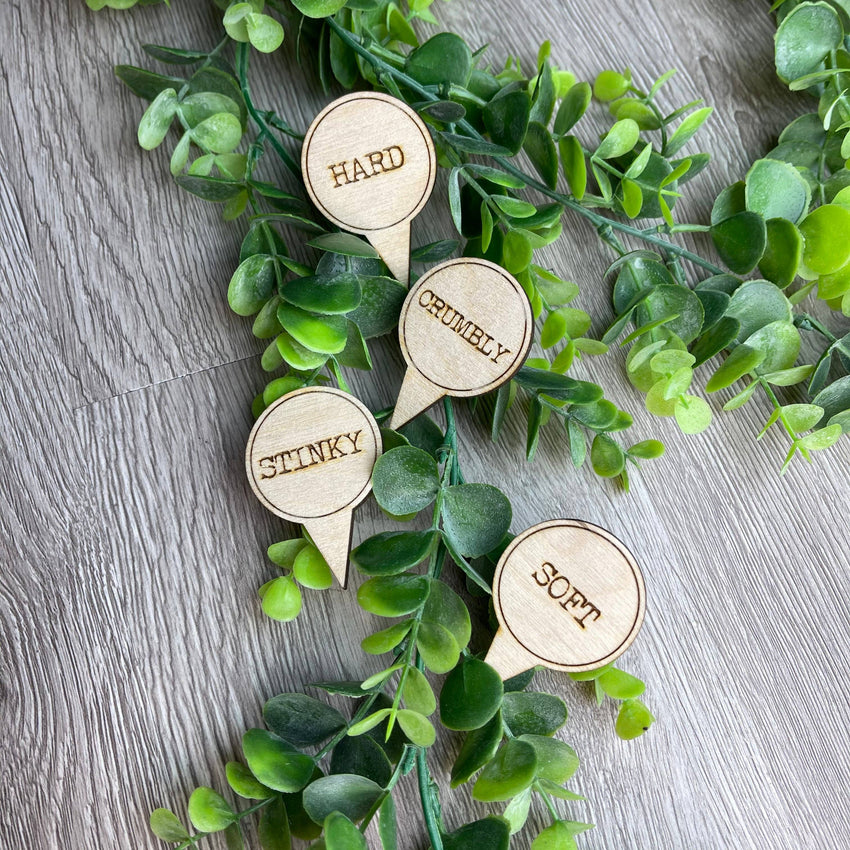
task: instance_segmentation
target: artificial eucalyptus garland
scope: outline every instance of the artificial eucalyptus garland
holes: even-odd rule
[[[443,32],[421,41],[411,22],[436,23],[429,0],[410,0],[407,9],[386,0],[254,0],[246,4],[219,0],[225,34],[211,50],[145,45],[148,55],[175,68],[173,75],[119,65],[118,77],[149,104],[138,127],[141,147],[155,149],[177,128],[170,168],[179,186],[222,206],[226,220],[248,216],[248,228],[227,296],[235,313],[254,317],[254,335],[268,342],[261,364],[275,376],[253,402],[255,415],[292,390],[332,381],[347,390],[344,368],[372,369],[369,339],[394,331],[406,292],[366,241],[331,229],[306,200],[297,164],[301,132],[252,99],[249,80],[250,51],[271,52],[294,36],[304,65],[315,68],[326,91],[372,86],[407,102],[428,122],[448,178],[449,208],[460,238],[417,247],[410,257],[421,268],[461,251],[499,263],[520,281],[540,322],[538,356],[529,359],[511,382],[476,404],[497,440],[506,414],[528,418],[526,456],[532,461],[542,427],[560,421],[573,464],[629,485],[629,469],[664,452],[661,441],[623,439],[633,421],[593,383],[568,377],[575,360],[603,355],[622,336],[628,376],[652,414],[674,418],[684,433],[699,433],[710,425],[711,408],[692,388],[699,368],[708,393],[735,388],[723,409],[732,410],[759,397],[768,429],[778,423],[791,443],[783,465],[834,445],[850,427],[850,337],[843,317],[850,315],[850,51],[850,18],[841,2],[777,2],[776,71],[788,85],[818,99],[779,136],[778,144],[715,200],[709,225],[677,222],[673,212],[686,184],[709,163],[708,153],[683,154],[712,111],[697,101],[673,109],[661,105],[670,71],[641,89],[627,71],[603,71],[591,85],[552,64],[548,42],[541,46],[531,77],[513,57],[497,72],[457,34]],[[555,695],[529,691],[531,673],[505,682],[469,650],[471,621],[467,604],[440,576],[449,561],[463,572],[469,594],[487,599],[496,560],[510,541],[511,503],[496,487],[463,479],[452,400],[444,400],[446,430],[423,414],[398,432],[383,428],[384,453],[372,474],[375,499],[393,519],[432,514],[424,531],[387,531],[363,541],[350,556],[367,579],[357,591],[363,609],[395,622],[363,640],[365,653],[390,656],[383,669],[363,681],[315,683],[315,687],[353,699],[350,717],[305,694],[281,694],[265,704],[266,729],[250,729],[243,738],[244,759],[226,766],[230,789],[253,803],[238,812],[213,788],[197,788],[188,804],[193,833],[170,811],[158,808],[150,819],[155,835],[182,848],[195,847],[208,833],[225,832],[230,847],[242,847],[245,820],[257,813],[259,843],[267,850],[289,847],[293,835],[330,850],[365,848],[364,830],[375,818],[384,850],[397,847],[393,791],[401,777],[415,769],[428,836],[433,848],[504,848],[524,825],[534,796],[550,811],[552,822],[532,841],[534,850],[570,850],[587,825],[567,819],[556,800],[581,799],[564,785],[579,768],[576,752],[553,735],[566,722],[566,707]],[[592,317],[571,305],[580,292],[575,284],[535,262],[534,251],[559,239],[565,211],[587,218],[615,257],[609,269],[616,317],[600,341],[587,337]],[[271,545],[268,556],[285,573],[259,588],[263,609],[272,619],[293,620],[303,607],[300,587],[327,589],[333,577],[307,535]],[[471,781],[476,800],[508,803],[501,813],[450,831],[441,819],[438,787],[426,761],[438,702],[441,725],[465,735],[450,775],[452,787]],[[572,678],[592,681],[598,698],[620,701],[616,732],[625,739],[641,735],[654,719],[640,699],[645,685],[628,673],[609,666]],[[292,259],[282,235],[282,227],[303,231],[321,255],[314,268]],[[612,124],[598,141],[575,129],[594,101],[607,105]],[[710,233],[719,261],[698,255],[674,239],[689,231]],[[266,154],[279,158],[293,176],[286,188],[258,177]],[[798,364],[802,331],[820,345],[815,362]],[[831,313],[824,321],[802,310],[815,296]],[[130,8],[137,0],[86,0],[91,7]],[[437,698],[424,671],[447,675]],[[322,305],[308,299],[311,286],[321,285]],[[561,171],[570,191],[558,190]]]

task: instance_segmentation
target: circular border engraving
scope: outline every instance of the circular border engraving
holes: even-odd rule
[[[290,521],[298,523],[328,517],[347,510],[351,510],[363,501],[371,490],[371,469],[382,452],[382,442],[378,424],[367,407],[355,397],[338,389],[327,387],[306,387],[287,394],[279,399],[267,408],[256,421],[249,436],[245,456],[246,470],[250,486],[260,502],[274,514]],[[367,448],[372,457],[369,473],[364,483],[357,493],[344,504],[336,506],[331,510],[322,510],[312,513],[297,514],[276,506],[264,492],[255,475],[252,461],[255,442],[271,418],[279,415],[281,408],[304,396],[314,396],[318,410],[324,397],[331,396],[345,401],[362,420],[363,429],[369,432],[371,445]],[[329,486],[333,477],[330,473],[328,481]],[[297,478],[292,485],[297,488]]]
[[[435,184],[437,165],[434,144],[427,127],[417,113],[403,102],[389,95],[378,92],[356,92],[337,99],[329,104],[318,114],[309,127],[302,146],[301,157],[301,168],[305,187],[313,203],[331,222],[348,231],[363,235],[390,229],[414,218],[422,209],[430,196]],[[314,189],[311,180],[308,165],[312,142],[316,132],[324,120],[339,108],[357,101],[372,102],[377,101],[390,105],[396,109],[408,120],[413,123],[421,135],[424,147],[428,156],[428,171],[426,181],[419,198],[407,213],[393,222],[377,227],[364,227],[351,224],[330,211]]]
[[[532,341],[533,319],[531,308],[528,298],[518,281],[500,266],[485,259],[463,257],[439,264],[424,274],[409,291],[401,310],[399,321],[399,337],[402,354],[407,364],[417,372],[427,381],[448,395],[456,397],[470,397],[484,394],[500,386],[510,379],[521,367]],[[511,361],[511,366],[495,378],[471,388],[463,389],[448,385],[432,377],[431,364],[419,364],[412,356],[407,342],[408,324],[412,306],[416,303],[418,295],[434,278],[444,275],[450,271],[462,276],[464,267],[475,266],[497,275],[518,295],[517,305],[521,311],[522,331],[521,342]],[[481,318],[486,321],[487,307],[483,305]],[[487,293],[482,293],[482,299],[486,299]]]
[[[542,664],[552,669],[567,672],[579,672],[595,669],[613,661],[629,648],[642,626],[646,605],[644,578],[633,555],[619,539],[605,529],[590,523],[574,519],[560,519],[542,523],[528,529],[516,537],[503,553],[497,565],[493,581],[495,614],[500,625],[510,636],[513,642]],[[513,554],[521,544],[532,537],[555,528],[581,529],[602,539],[615,550],[620,560],[628,566],[628,574],[634,584],[637,600],[636,610],[629,629],[618,645],[596,659],[575,664],[566,663],[543,655],[528,645],[507,622],[502,609],[501,598],[506,569]],[[565,553],[560,560],[570,559],[569,553]]]

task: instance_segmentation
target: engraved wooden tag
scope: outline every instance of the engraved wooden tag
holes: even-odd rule
[[[615,660],[631,645],[642,624],[645,611],[645,589],[642,575],[631,553],[609,532],[592,524],[575,520],[553,520],[532,527],[515,538],[500,558],[493,580],[493,600],[499,627],[485,660],[506,679],[539,665],[566,672],[577,672],[595,669]]]
[[[246,468],[252,489],[264,506],[280,517],[303,525],[342,586],[346,587],[353,510],[370,492],[373,466],[382,452],[379,427],[369,410],[350,394],[327,387],[307,387],[283,396],[264,411],[252,428],[246,451]]]
[[[311,199],[325,216],[344,230],[366,236],[398,280],[406,285],[409,280],[410,223],[426,203],[433,189],[436,173],[436,156],[432,139],[426,126],[417,113],[401,101],[388,95],[374,92],[356,92],[333,101],[313,120],[303,143],[301,161],[304,182]]]
[[[525,358],[532,340],[533,320],[529,301],[520,284],[501,267],[484,259],[462,258],[441,263],[422,276],[409,293],[402,307],[399,323],[401,349],[408,366],[390,425],[395,430],[445,396],[469,397],[483,394],[503,384],[518,370]]]

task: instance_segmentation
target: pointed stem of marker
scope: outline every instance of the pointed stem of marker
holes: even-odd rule
[[[485,662],[495,669],[504,681],[529,670],[539,664],[539,660],[529,653],[512,638],[501,626],[497,631],[486,657]]]
[[[405,286],[409,286],[410,266],[410,222],[406,221],[398,225],[386,230],[370,232],[366,237],[380,255],[395,278]]]
[[[344,589],[347,585],[348,557],[350,548],[353,518],[353,512],[349,509],[324,517],[304,521],[303,525],[326,561],[331,571]]]
[[[432,383],[413,367],[408,367],[402,384],[389,427],[393,429],[399,428],[442,398],[446,394],[443,390]]]

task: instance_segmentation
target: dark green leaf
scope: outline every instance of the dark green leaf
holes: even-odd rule
[[[531,734],[525,734],[520,738],[534,747],[538,759],[537,772],[537,777],[559,784],[566,782],[574,775],[579,766],[579,758],[573,749],[564,742],[550,737]]]
[[[265,703],[263,710],[263,718],[269,729],[277,735],[297,746],[307,746],[322,743],[345,726],[345,719],[337,710],[325,703],[300,693],[285,693],[274,697]]]
[[[405,62],[405,72],[423,85],[435,85],[447,83],[465,87],[472,69],[472,54],[465,42],[456,34],[445,32],[432,37],[410,53]]]
[[[415,566],[425,559],[430,552],[436,539],[436,532],[430,530],[414,532],[383,532],[366,539],[351,552],[351,558],[361,571],[371,576],[397,574]]]
[[[349,273],[345,273],[330,277],[319,276],[293,279],[285,284],[282,295],[288,302],[308,311],[325,314],[343,314],[356,309],[360,305],[361,289],[357,276]]]
[[[326,817],[333,812],[340,812],[354,822],[361,820],[370,810],[381,793],[381,787],[368,778],[353,774],[335,774],[315,780],[305,789],[303,795],[303,805],[310,818],[317,823],[322,824]]]
[[[394,617],[406,615],[418,609],[427,599],[431,583],[427,577],[409,574],[390,576],[380,576],[369,580],[359,587],[357,594],[358,603],[366,610],[379,616]]]
[[[352,821],[339,812],[331,812],[324,821],[324,841],[326,850],[369,850],[365,837]]]
[[[537,756],[533,745],[518,739],[510,739],[500,749],[494,759],[486,765],[473,786],[473,798],[482,802],[496,802],[510,799],[531,785],[534,780],[537,767]]]
[[[440,696],[440,720],[447,728],[460,731],[478,729],[488,722],[500,708],[503,695],[503,684],[497,672],[485,662],[469,657],[450,673],[443,685]]]
[[[388,276],[360,277],[361,291],[361,298],[359,307],[348,315],[349,319],[357,324],[364,338],[368,339],[388,333],[396,328],[402,304],[407,293],[407,288]]]
[[[443,505],[443,526],[445,534],[450,538],[455,548],[464,556],[475,557],[485,554],[495,548],[508,531],[512,516],[510,503],[503,493],[491,485],[477,483],[451,486],[445,491]]]
[[[564,701],[553,695],[535,692],[505,693],[502,706],[502,714],[505,722],[515,736],[528,734],[549,736],[563,726],[567,718],[567,709]]]
[[[404,516],[417,513],[432,503],[439,489],[439,478],[437,465],[433,457],[424,451],[412,446],[402,446],[382,455],[375,464],[372,478],[375,497],[383,509],[395,516]]]
[[[452,832],[442,835],[443,850],[509,850],[510,842],[510,828],[508,823],[504,818],[494,816],[489,817],[469,823]]]
[[[451,774],[451,787],[454,788],[468,781],[472,776],[495,756],[503,736],[502,716],[497,712],[488,722],[479,728],[468,732],[452,767]]]
[[[178,92],[186,83],[185,79],[172,76],[161,75],[147,70],[127,65],[116,65],[114,71],[116,76],[138,96],[152,102],[163,90],[171,88]]]
[[[592,97],[592,91],[590,85],[583,81],[577,83],[567,92],[558,109],[554,124],[554,132],[558,135],[563,135],[569,131],[585,113]]]
[[[747,274],[755,268],[764,253],[766,245],[766,225],[761,215],[746,210],[711,226],[711,233],[715,246],[723,261],[732,271],[741,274]]]
[[[339,254],[345,256],[370,259],[379,257],[378,252],[365,240],[353,234],[341,232],[323,234],[315,237],[306,244],[324,251]]]
[[[551,135],[545,126],[532,120],[528,126],[527,133],[524,140],[523,147],[532,163],[544,181],[550,188],[555,189],[557,184],[558,170],[558,153]]]
[[[486,129],[494,143],[508,149],[511,154],[516,154],[521,148],[525,138],[530,116],[531,102],[527,92],[519,89],[505,89],[495,96],[483,109],[483,118]]]
[[[392,766],[383,749],[368,734],[354,737],[348,736],[344,737],[332,752],[330,767],[330,774],[355,774],[366,777],[382,787],[386,785],[392,775]]]
[[[254,254],[240,263],[233,275],[229,284],[227,296],[231,309],[239,315],[249,316],[258,312],[271,297],[274,291],[276,277],[273,257],[263,254]]]

